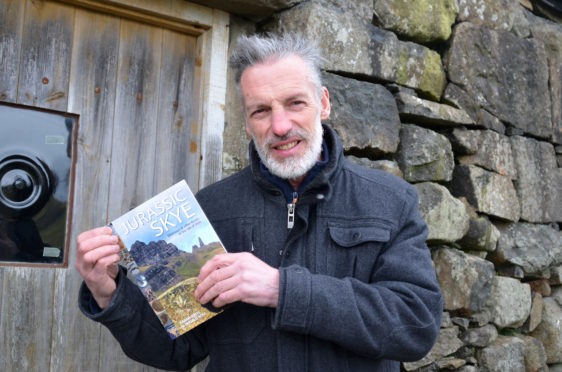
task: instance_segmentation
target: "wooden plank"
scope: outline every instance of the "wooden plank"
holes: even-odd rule
[[[74,14],[74,9],[63,4],[44,1],[37,1],[27,0],[22,41],[21,62],[17,102],[22,104],[65,111],[67,107],[67,101]]]
[[[107,209],[109,189],[109,179],[113,126],[120,24],[120,19],[77,9],[75,17],[75,25],[69,86],[68,111],[80,115],[77,158],[74,185],[74,201],[68,258],[69,266],[68,270],[57,270],[55,280],[55,321],[53,327],[53,344],[51,356],[51,371],[97,371],[99,362],[100,325],[83,317],[77,306],[77,294],[82,278],[74,267],[76,248],[76,237],[81,232],[107,223]]]
[[[202,6],[184,1],[172,0],[160,0],[156,1],[152,0],[58,0],[65,2],[95,10],[150,24],[167,28],[191,35],[199,35],[205,30],[209,28],[212,23],[213,16],[212,9]]]
[[[0,322],[1,335],[0,340],[0,362],[3,371],[44,371],[49,364],[51,344],[51,333],[53,321],[53,293],[54,271],[50,269],[22,267],[3,267],[4,274]]]
[[[24,10],[25,2],[18,0],[2,0],[0,3],[0,101],[12,102],[16,102],[17,96],[17,87],[22,34]]]
[[[154,189],[159,192],[180,180],[185,178],[190,186],[197,186],[199,171],[199,151],[200,143],[197,128],[194,132],[190,126],[198,124],[193,121],[192,111],[193,103],[193,83],[195,46],[196,42],[194,37],[184,35],[171,31],[164,30],[162,49],[162,65],[161,69],[159,107],[156,152],[156,163],[154,179]]]
[[[114,126],[109,192],[109,203],[108,212],[109,220],[115,218],[154,195],[153,181],[155,160],[157,123],[162,36],[162,30],[151,26],[140,24],[122,19],[121,24]],[[144,370],[142,365],[134,365],[125,357],[107,330],[103,328],[101,340],[100,371],[119,371]]]
[[[202,129],[201,160],[199,185],[200,189],[219,180],[222,174],[222,138],[224,130],[224,116],[226,89],[226,81],[227,59],[226,51],[228,46],[228,20],[228,14],[214,9],[212,31],[207,31],[198,41],[198,53],[202,60],[201,70],[195,73],[200,73],[202,90],[201,94],[202,98],[198,114]]]
[[[138,205],[154,194],[153,183],[157,123],[162,34],[162,29],[123,20],[121,26],[116,98],[110,187],[109,216],[110,220]]]

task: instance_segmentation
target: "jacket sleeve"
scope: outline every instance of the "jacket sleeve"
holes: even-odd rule
[[[273,321],[273,328],[310,335],[333,342],[349,350],[367,357],[409,361],[421,359],[433,346],[439,331],[442,312],[442,296],[436,278],[429,251],[425,243],[427,235],[427,226],[419,214],[417,194],[413,188],[408,188],[397,230],[379,254],[368,283],[351,277],[339,278],[312,273],[304,267],[294,265],[280,269],[280,286],[279,301]]]
[[[125,354],[132,359],[157,368],[172,370],[188,370],[206,357],[208,353],[204,341],[204,332],[198,327],[187,333],[173,340],[168,335],[139,289],[127,278],[124,270],[120,267],[117,284],[117,290],[108,307],[99,312],[92,312],[91,302],[94,297],[83,282],[79,292],[79,308],[89,318],[106,326],[119,343]]]

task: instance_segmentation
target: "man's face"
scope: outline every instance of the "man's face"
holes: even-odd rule
[[[308,68],[301,58],[293,55],[259,64],[248,68],[243,72],[240,83],[246,119],[246,131],[253,139],[261,159],[269,170],[277,176],[286,179],[297,179],[304,176],[312,167],[318,159],[321,151],[322,139],[321,120],[328,118],[330,111],[329,95],[327,89],[322,87],[322,96],[318,98],[315,88],[309,79]]]

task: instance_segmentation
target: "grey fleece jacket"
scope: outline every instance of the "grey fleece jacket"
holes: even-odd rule
[[[210,355],[207,371],[399,371],[399,361],[413,361],[421,358],[430,350],[438,334],[442,309],[442,298],[426,244],[427,228],[418,211],[418,198],[414,187],[390,174],[354,165],[344,158],[341,144],[332,128],[325,127],[325,140],[329,148],[330,160],[298,196],[294,228],[287,229],[288,205],[281,191],[259,169],[259,158],[250,144],[251,165],[240,172],[201,190],[197,198],[229,252],[250,251],[264,261],[280,270],[279,304],[275,310],[241,303],[232,304],[224,312],[177,339],[171,340],[136,287],[121,274],[117,291],[108,307],[101,312],[92,315],[88,305],[91,295],[83,284],[78,305],[87,316],[106,325],[120,343],[125,353],[135,360],[163,369],[186,370]]]

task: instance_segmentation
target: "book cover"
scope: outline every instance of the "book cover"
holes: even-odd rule
[[[214,255],[227,252],[184,179],[111,222],[110,226],[119,238],[119,243],[122,247],[120,264],[128,268],[128,277],[136,283],[167,331],[171,338],[175,338],[211,318],[221,311],[210,306],[204,307],[195,300],[193,293],[197,285],[197,277],[202,266]]]

